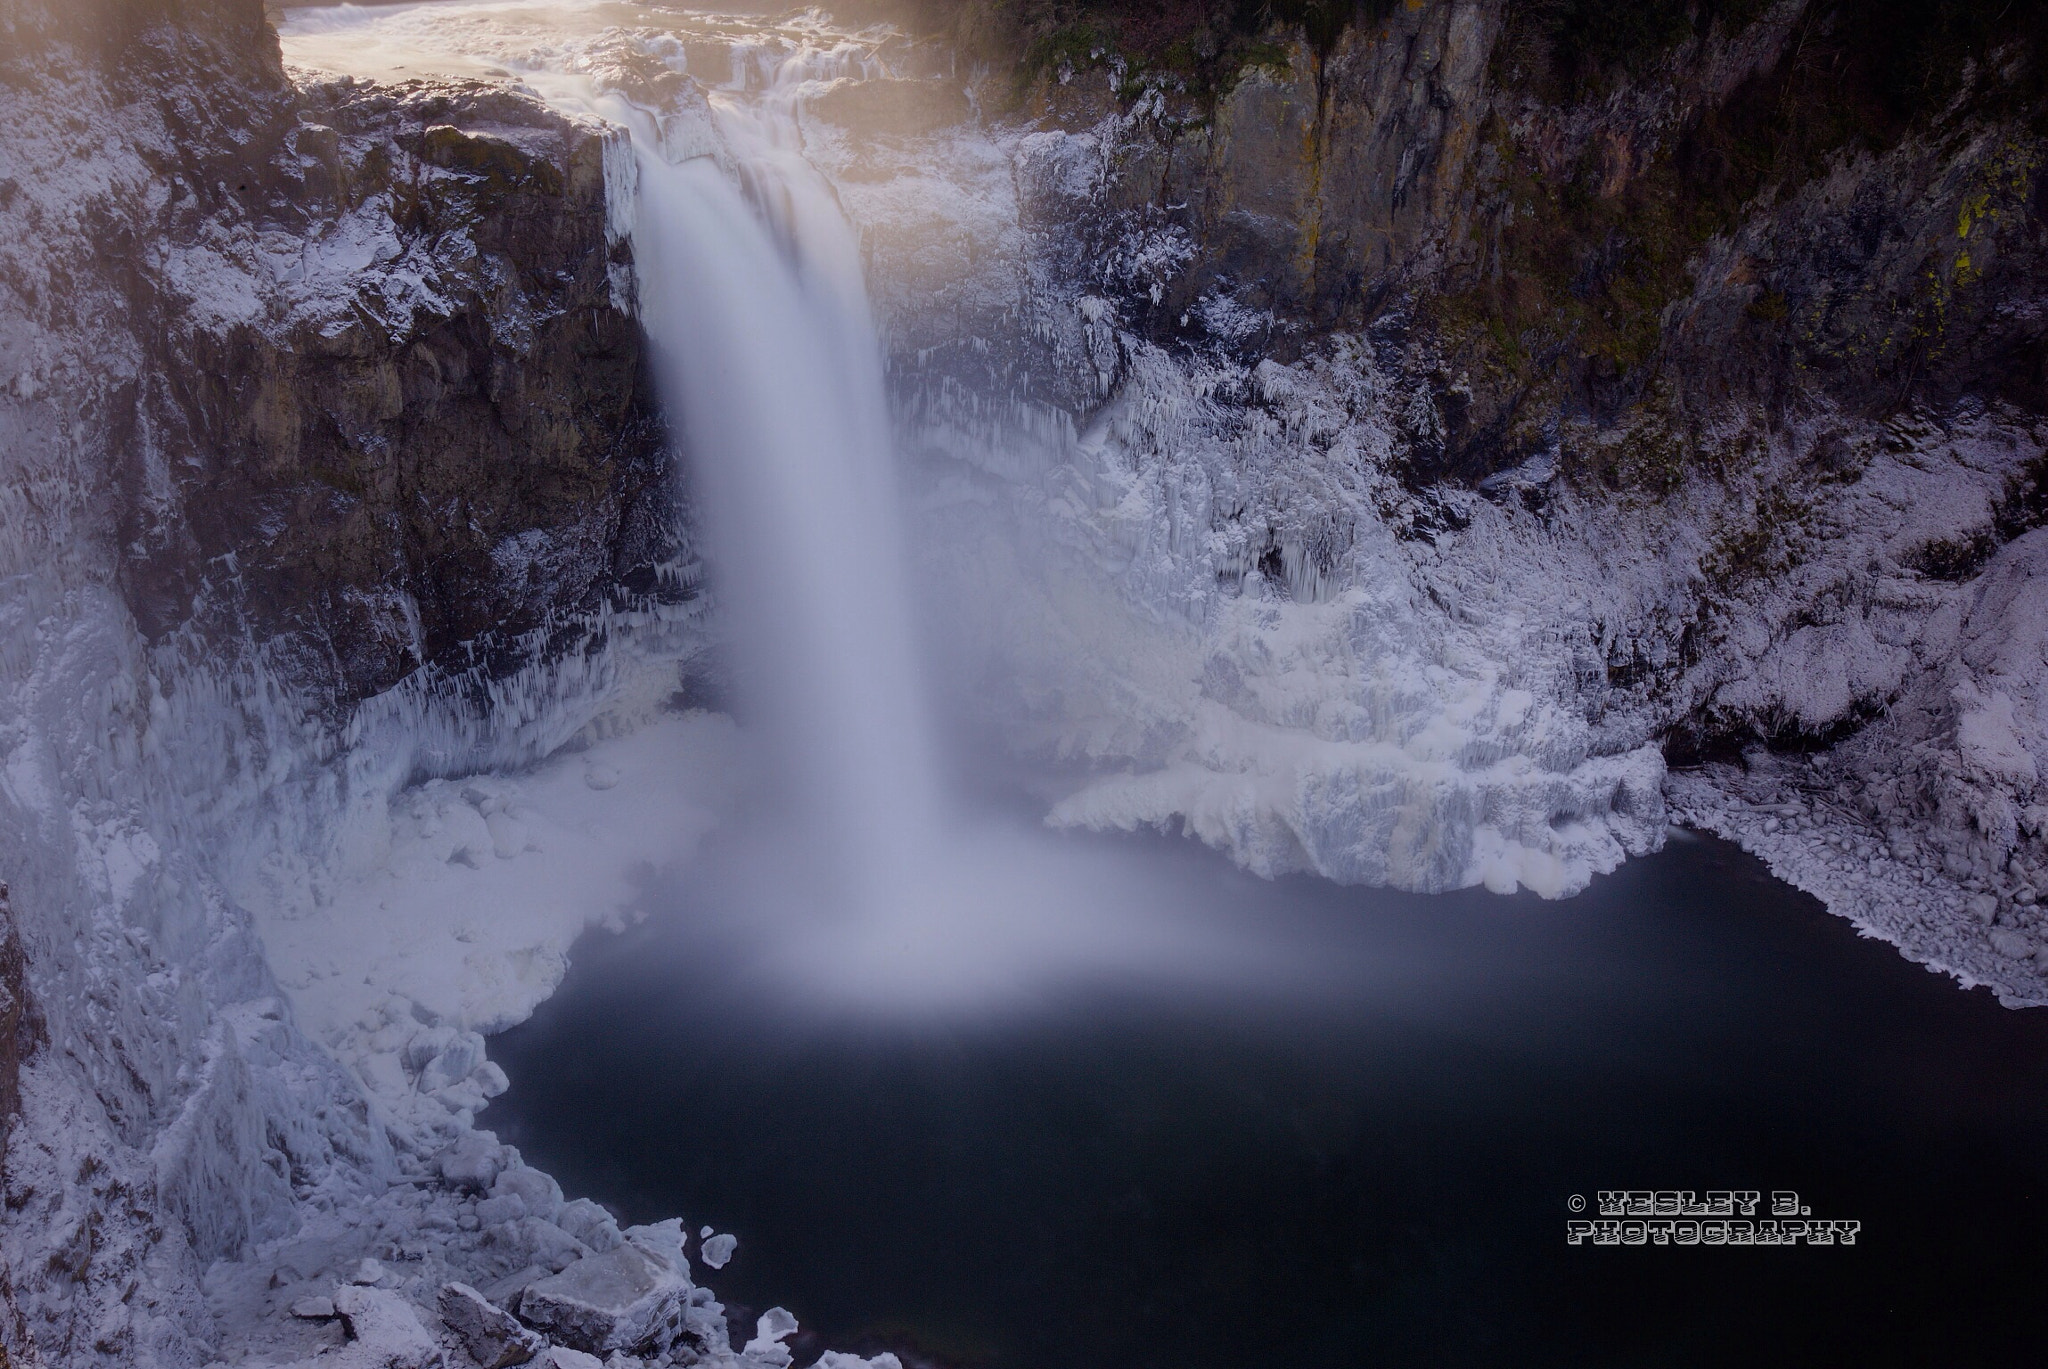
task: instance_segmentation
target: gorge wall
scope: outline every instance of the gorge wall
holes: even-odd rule
[[[877,255],[953,309],[902,309],[898,373],[913,402],[973,428],[954,395],[1006,394],[1072,417],[1083,453],[1065,465],[1092,489],[1055,537],[1096,540],[1103,569],[1154,616],[1212,616],[1244,598],[1331,606],[1357,591],[1404,622],[1391,634],[1360,617],[1324,632],[1312,669],[1397,657],[1412,639],[1471,654],[1504,666],[1573,741],[1554,754],[1482,720],[1447,790],[1335,803],[1434,806],[1433,829],[1498,827],[1509,849],[1561,858],[1567,885],[1614,856],[1544,834],[1587,817],[1633,850],[1663,815],[1641,807],[1639,775],[1601,804],[1578,759],[1659,753],[1652,780],[1693,821],[1740,836],[1837,908],[1924,958],[2027,1002],[2039,996],[2043,717],[2031,674],[2040,523],[2044,517],[2040,8],[1870,4],[1526,5],[1445,2],[1268,9],[1229,6],[925,5],[923,21],[1000,55],[976,102],[1013,120],[1015,281],[977,265],[891,257],[885,217]],[[1327,768],[1294,766],[1274,794],[1260,748],[1163,721],[1097,754],[1225,777],[1099,805],[1090,821],[1187,821],[1254,864],[1431,887],[1492,878],[1473,844],[1387,865],[1358,859],[1393,836],[1331,817]],[[1303,648],[1202,630],[1191,696],[1241,720],[1335,743],[1359,733],[1297,688]],[[1481,775],[1502,746],[1534,757],[1557,791],[1519,799]],[[1388,701],[1351,698],[1385,736]],[[1255,657],[1292,651],[1297,683]]]
[[[233,1280],[202,1290],[207,1265],[294,1233],[313,1244],[303,1276],[393,1246],[422,1219],[391,1191],[468,1123],[436,1104],[409,1124],[296,1026],[247,909],[325,897],[315,871],[342,840],[345,816],[414,777],[549,751],[589,716],[624,616],[657,617],[694,595],[660,420],[643,384],[628,257],[614,212],[616,133],[487,87],[293,86],[256,0],[75,4],[22,0],[0,12],[0,581],[1,846],[11,899],[5,957],[5,1353],[9,1363],[195,1365],[248,1352]],[[481,1283],[531,1253],[502,1249],[452,1273]],[[340,1331],[308,1322],[271,1355],[309,1354]],[[481,1066],[461,1034],[440,1029],[444,1068]],[[336,1245],[318,1229],[323,1210],[348,1236]],[[489,1153],[481,1183],[517,1161]]]

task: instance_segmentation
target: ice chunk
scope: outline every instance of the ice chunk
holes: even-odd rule
[[[290,1310],[292,1317],[310,1320],[322,1320],[334,1317],[336,1312],[333,1300],[326,1297],[303,1297],[292,1303]]]
[[[559,1186],[551,1176],[521,1164],[515,1164],[500,1173],[490,1189],[493,1198],[515,1193],[525,1202],[528,1212],[539,1217],[551,1219],[559,1212],[563,1204],[563,1195]]]
[[[556,1224],[593,1250],[602,1253],[616,1248],[621,1244],[622,1236],[615,1220],[603,1207],[588,1199],[579,1199],[565,1205],[555,1219]]]
[[[385,1277],[386,1271],[383,1265],[375,1258],[364,1258],[345,1282],[355,1285],[375,1285]]]
[[[439,1165],[441,1176],[450,1186],[462,1191],[487,1192],[505,1166],[505,1150],[488,1133],[468,1132],[440,1156]]]
[[[712,1269],[721,1269],[730,1261],[738,1243],[738,1238],[730,1233],[710,1236],[702,1240],[700,1255],[705,1265]]]
[[[645,1253],[657,1256],[671,1268],[679,1273],[687,1273],[687,1263],[684,1253],[685,1236],[680,1219],[672,1218],[659,1223],[627,1227],[622,1234],[625,1240],[635,1245]]]
[[[480,1224],[488,1226],[506,1222],[518,1221],[528,1215],[528,1209],[524,1199],[514,1192],[481,1200],[476,1204],[476,1216]]]
[[[757,1364],[773,1366],[787,1366],[792,1358],[790,1351],[779,1343],[799,1330],[799,1323],[792,1313],[778,1306],[763,1313],[757,1320],[757,1334],[741,1351],[743,1359]]]
[[[1989,935],[1992,946],[1999,954],[2012,959],[2024,959],[2032,956],[2036,948],[2028,938],[2017,932],[2004,928],[1994,928]]]

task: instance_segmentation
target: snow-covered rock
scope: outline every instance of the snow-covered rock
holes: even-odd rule
[[[341,1351],[322,1357],[319,1363],[335,1369],[434,1369],[443,1362],[443,1351],[437,1339],[426,1329],[412,1303],[397,1292],[349,1284],[337,1290],[334,1299],[335,1310],[347,1327],[351,1340]]]
[[[559,1273],[530,1284],[519,1298],[519,1318],[560,1342],[591,1353],[604,1354],[617,1350],[635,1354],[660,1352],[672,1345],[684,1329],[683,1310],[692,1288],[686,1274],[638,1245],[623,1244],[602,1253],[595,1253],[571,1263]]]
[[[534,1359],[547,1345],[545,1338],[521,1324],[517,1318],[490,1303],[481,1293],[466,1284],[456,1282],[443,1285],[437,1303],[442,1320],[461,1339],[471,1358],[483,1369],[507,1369]]]

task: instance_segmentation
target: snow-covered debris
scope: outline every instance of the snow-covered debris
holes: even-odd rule
[[[437,1339],[425,1328],[412,1304],[398,1292],[349,1284],[337,1290],[334,1300],[336,1311],[344,1322],[352,1339],[343,1349],[320,1357],[317,1363],[327,1369],[435,1369],[443,1363],[444,1353]]]
[[[437,1305],[443,1322],[460,1337],[471,1358],[484,1369],[507,1369],[535,1358],[547,1345],[545,1338],[520,1323],[517,1318],[490,1303],[482,1294],[465,1283],[455,1282],[442,1286]]]
[[[351,1285],[368,1286],[376,1286],[385,1282],[389,1276],[387,1270],[379,1260],[372,1258],[363,1258],[346,1278],[345,1282]]]
[[[625,1244],[575,1260],[559,1273],[530,1284],[519,1298],[519,1318],[560,1342],[592,1353],[605,1354],[617,1350],[639,1355],[666,1350],[684,1331],[683,1309],[693,1288],[685,1273],[639,1245]]]
[[[488,1192],[505,1166],[505,1151],[488,1132],[469,1132],[460,1137],[439,1158],[437,1163],[441,1177],[451,1186],[463,1191]]]
[[[534,1364],[536,1369],[606,1369],[605,1361],[579,1350],[561,1346],[551,1346],[540,1354]]]

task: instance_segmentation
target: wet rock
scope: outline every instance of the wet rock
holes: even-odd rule
[[[637,1353],[662,1350],[673,1343],[683,1326],[683,1309],[692,1287],[683,1273],[634,1244],[623,1244],[614,1249],[576,1261],[561,1272],[531,1284],[520,1297],[519,1317],[562,1343],[600,1355],[617,1349]]]
[[[547,1348],[545,1339],[493,1304],[474,1288],[459,1282],[445,1285],[439,1294],[439,1309],[443,1322],[461,1338],[471,1357],[485,1369],[504,1369],[530,1361]]]

